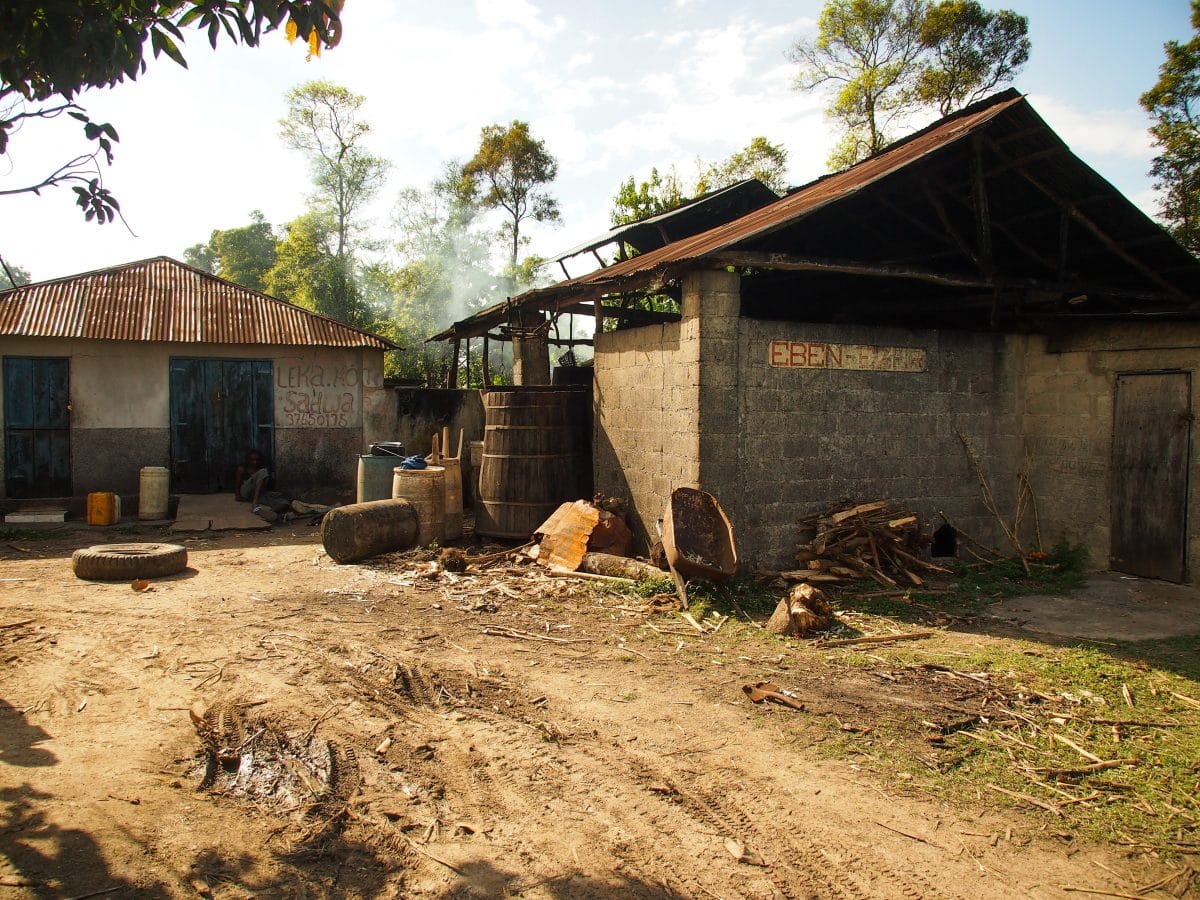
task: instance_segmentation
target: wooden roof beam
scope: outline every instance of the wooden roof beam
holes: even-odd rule
[[[1065,209],[1072,219],[1086,229],[1108,250],[1128,265],[1143,275],[1148,280],[1162,288],[1178,300],[1191,301],[1189,297],[1175,285],[1160,276],[1158,272],[1147,266],[1127,251],[1104,231],[1105,230],[1088,216],[1079,210],[1078,205],[1063,197],[1017,163],[1015,170],[1021,177],[1061,207]],[[1003,151],[988,141],[994,152],[1003,157]]]

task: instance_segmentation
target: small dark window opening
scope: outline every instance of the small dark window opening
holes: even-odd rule
[[[935,530],[932,537],[931,556],[937,558],[956,557],[957,543],[957,533],[953,527],[947,524]]]

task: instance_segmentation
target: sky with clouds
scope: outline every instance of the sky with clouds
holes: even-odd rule
[[[675,164],[684,176],[694,172],[697,159],[717,161],[762,135],[788,149],[790,183],[801,184],[820,176],[834,139],[820,96],[795,92],[787,47],[814,30],[820,0],[614,0],[597,5],[525,0],[451,0],[423,6],[373,0],[348,0],[341,46],[307,62],[303,48],[272,34],[259,49],[224,46],[213,52],[199,33],[188,37],[188,70],[160,59],[137,81],[80,97],[94,120],[112,122],[120,134],[114,165],[103,172],[106,185],[117,195],[129,226],[85,224],[68,189],[47,190],[40,196],[0,197],[0,255],[40,281],[159,255],[181,258],[185,246],[206,241],[212,229],[244,226],[255,209],[279,225],[302,213],[311,184],[303,161],[278,140],[278,124],[289,88],[320,77],[367,97],[363,113],[374,129],[368,147],[392,163],[389,179],[371,213],[383,238],[398,190],[429,183],[449,158],[469,159],[484,125],[523,119],[559,160],[560,227],[531,227],[532,251],[548,256],[607,230],[612,197],[624,177]],[[1164,40],[1190,37],[1188,0],[1014,0],[1001,4],[1029,17],[1033,58],[1014,83],[1075,152],[1148,213],[1155,207],[1147,172],[1153,155],[1138,97],[1156,80]],[[72,122],[28,125],[13,137],[8,158],[0,158],[0,191],[35,180],[85,146]]]

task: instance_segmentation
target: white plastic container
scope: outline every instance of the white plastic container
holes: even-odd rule
[[[159,520],[167,518],[169,506],[169,470],[164,467],[144,467],[140,470],[138,518],[144,520]]]

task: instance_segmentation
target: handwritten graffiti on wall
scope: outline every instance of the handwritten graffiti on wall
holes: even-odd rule
[[[337,388],[380,387],[380,372],[362,366],[346,365],[323,366],[319,364],[297,364],[289,366],[278,366],[276,370],[277,388],[281,390],[307,388]]]
[[[364,367],[351,365],[324,365],[312,363],[300,363],[276,368],[276,401],[279,418],[278,424],[284,427],[357,427],[359,423],[361,390],[364,385],[372,387],[378,373]]]
[[[351,392],[322,391],[317,389],[306,391],[289,390],[284,393],[282,407],[283,425],[290,427],[347,427],[355,424],[356,416],[356,395]]]

